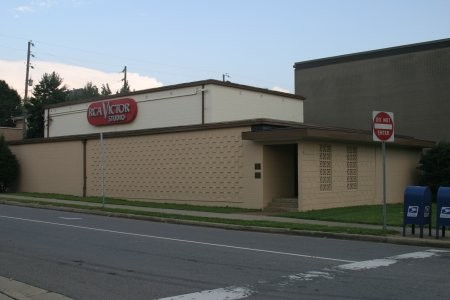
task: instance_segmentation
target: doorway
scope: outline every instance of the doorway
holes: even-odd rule
[[[298,208],[298,144],[285,144],[283,145],[264,145],[264,151],[263,171],[264,177],[264,206],[266,207],[277,202],[289,202],[292,207]]]

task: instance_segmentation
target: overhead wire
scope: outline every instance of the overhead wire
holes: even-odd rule
[[[122,68],[124,64],[129,64],[130,62],[134,62],[140,65],[147,64],[152,66],[153,74],[146,76],[157,78],[157,74],[166,74],[170,76],[179,76],[180,72],[176,70],[182,70],[190,76],[194,75],[194,73],[203,73],[205,72],[209,74],[208,78],[222,78],[222,74],[227,73],[231,73],[231,82],[235,78],[243,78],[252,82],[265,82],[269,85],[276,86],[277,84],[269,80],[252,76],[248,76],[242,73],[232,72],[232,70],[221,70],[205,68],[168,64],[142,58],[138,58],[125,56],[112,55],[109,53],[89,50],[71,46],[63,45],[58,43],[48,42],[44,40],[38,39],[33,41],[36,45],[33,49],[33,54],[35,54],[36,58],[35,60],[45,60],[46,57],[58,58],[64,64],[70,63],[71,64],[80,67],[89,68],[98,70],[98,66],[103,66],[105,69],[99,71],[110,72],[115,72],[114,70]],[[86,60],[82,60],[76,57],[65,55],[57,54],[38,47],[41,44],[81,53],[85,56],[89,54],[96,63],[86,63]],[[109,61],[122,61],[126,63],[118,65],[105,62],[106,58],[109,58]],[[24,38],[17,37],[9,35],[0,34],[2,36],[19,40],[24,40]],[[3,47],[18,51],[22,51],[23,49],[2,45]],[[154,68],[157,66],[162,68]],[[169,71],[170,68],[174,71]],[[100,56],[101,60],[98,59]]]

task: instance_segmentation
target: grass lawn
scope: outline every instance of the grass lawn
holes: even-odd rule
[[[209,206],[205,206],[182,204],[155,202],[127,200],[122,199],[110,198],[105,198],[105,203],[109,204],[122,205],[154,208],[171,209],[181,210],[200,211],[208,212],[225,213],[243,213],[256,212],[261,210],[251,209],[247,209],[227,206],[221,207]],[[102,197],[82,197],[69,195],[59,194],[35,193],[14,193],[11,195],[25,196],[30,197],[55,199],[77,201],[83,202],[98,203],[102,203],[103,200]]]
[[[305,212],[293,212],[276,214],[276,216],[291,218],[330,221],[349,223],[382,225],[383,220],[382,205],[368,205],[351,207],[316,210]],[[112,198],[106,198],[104,203],[111,204],[144,207],[183,210],[224,213],[246,213],[259,212],[260,210],[245,209],[233,207],[216,207],[166,203],[127,200]],[[27,193],[16,193],[12,195],[25,196],[39,198],[51,198],[56,199],[78,201],[77,205],[60,204],[60,206],[79,206],[88,209],[93,209],[83,205],[83,203],[102,203],[102,197],[81,197],[57,194]],[[218,219],[213,220],[218,223],[232,223],[240,225],[253,226],[281,227],[293,229],[305,229],[310,225],[296,225],[286,222],[286,224],[275,222],[272,224],[262,224],[265,222],[255,222],[258,224],[253,224],[247,221],[242,221]],[[403,204],[389,204],[387,207],[387,225],[394,226],[403,226]],[[194,219],[209,222],[213,219],[196,217],[184,216],[173,214],[160,214],[152,212],[139,212],[120,208],[121,209],[102,209],[107,211],[147,215],[149,216],[170,217],[174,217],[178,219]],[[331,226],[326,229],[311,225],[317,231],[341,232],[354,233],[362,229],[334,228]],[[432,225],[435,224],[435,205],[433,205],[432,212]],[[379,232],[374,231],[366,234],[379,234]],[[38,203],[40,200],[36,199],[34,202]]]
[[[277,216],[293,218],[318,220],[342,222],[352,223],[367,224],[382,225],[383,221],[383,205],[367,205],[365,206],[359,206],[351,207],[316,210],[305,212],[297,212],[277,214]],[[389,204],[387,207],[387,224],[391,226],[403,226],[403,204]],[[435,224],[435,211],[436,207],[433,203],[432,212],[432,225]]]
[[[80,200],[80,204],[70,204],[45,202],[45,200],[35,199],[37,200],[19,200],[20,202],[33,204],[46,205],[51,204],[52,206],[76,208],[92,211],[98,211],[132,215],[137,215],[151,217],[193,221],[208,223],[223,224],[227,224],[241,226],[245,228],[254,227],[276,228],[290,230],[299,230],[321,232],[336,233],[357,234],[379,236],[385,236],[389,234],[397,234],[397,231],[384,231],[380,229],[371,229],[354,227],[338,226],[332,226],[309,224],[298,224],[286,222],[265,221],[251,220],[241,220],[220,218],[192,216],[179,214],[153,212],[132,210],[133,209],[111,208],[105,208],[99,209],[98,207],[86,206]],[[45,198],[41,196],[38,198]]]

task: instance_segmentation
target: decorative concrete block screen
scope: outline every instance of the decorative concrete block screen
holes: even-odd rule
[[[242,171],[242,143],[239,130],[217,130],[149,135],[145,136],[108,139],[104,140],[105,162],[105,186],[106,194],[110,196],[138,199],[181,201],[201,201],[228,204],[239,201],[240,196]],[[101,189],[100,140],[89,140],[87,146],[87,174],[88,178],[87,191],[88,195],[101,195]]]

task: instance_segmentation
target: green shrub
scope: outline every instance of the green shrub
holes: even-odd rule
[[[420,184],[422,185],[429,186],[435,197],[439,186],[450,186],[450,142],[440,142],[435,146],[422,154],[419,167],[420,173]]]
[[[9,190],[13,185],[16,181],[19,175],[19,171],[20,169],[19,164],[14,154],[11,152],[6,143],[3,136],[0,136],[0,192],[4,192]]]

